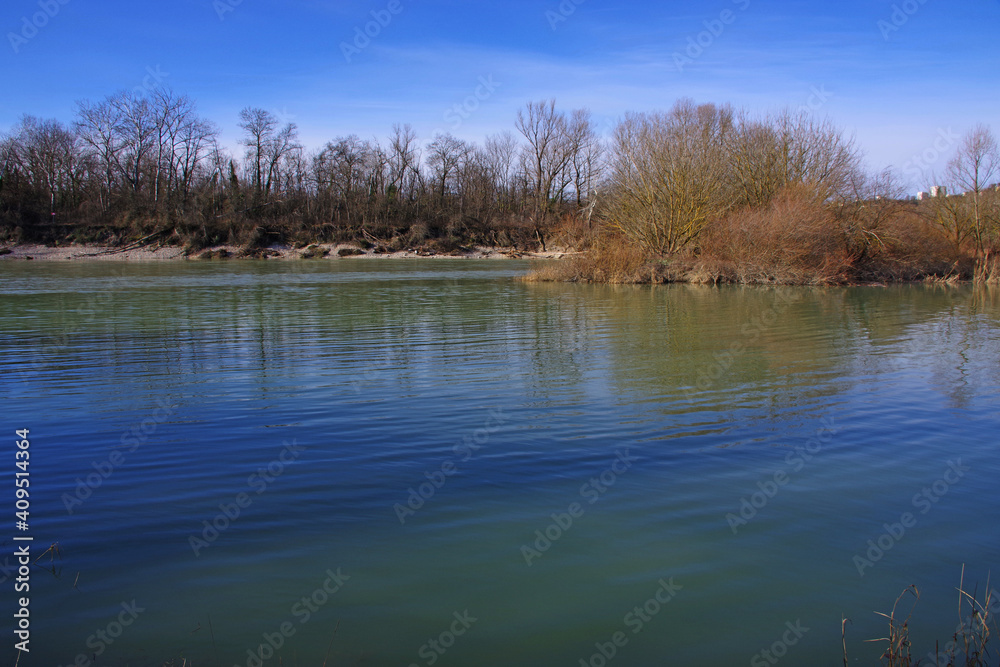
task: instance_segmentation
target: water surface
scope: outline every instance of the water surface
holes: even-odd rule
[[[923,594],[911,623],[920,656],[954,632],[961,567],[982,589],[999,560],[1000,293],[971,287],[793,288],[627,287],[525,284],[514,280],[528,268],[519,262],[348,260],[310,263],[0,264],[0,354],[4,429],[31,428],[32,533],[36,554],[58,541],[61,558],[41,560],[32,572],[33,649],[20,665],[66,665],[101,648],[97,664],[142,666],[185,659],[199,665],[265,664],[535,666],[602,664],[601,649],[618,665],[737,665],[778,643],[783,665],[841,665],[840,617],[849,616],[849,649],[858,664],[876,664],[880,648],[862,641],[884,635],[883,612],[908,584]],[[95,633],[109,630],[132,600],[143,611],[109,643]],[[0,483],[13,487],[12,456]],[[892,525],[912,514],[901,535]]]

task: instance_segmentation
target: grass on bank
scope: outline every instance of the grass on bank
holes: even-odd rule
[[[889,613],[875,612],[888,621],[888,636],[867,641],[885,644],[885,650],[880,657],[881,663],[887,667],[917,667],[923,665],[933,665],[937,667],[1000,667],[1000,659],[990,653],[990,640],[1000,629],[994,611],[1000,604],[988,579],[985,594],[981,600],[978,591],[969,592],[964,589],[964,568],[958,590],[958,614],[959,622],[950,640],[943,646],[937,641],[933,655],[927,655],[928,660],[933,657],[933,663],[913,657],[909,623],[920,596],[917,586],[911,585],[900,594]],[[843,663],[845,667],[849,666],[849,661],[846,643],[846,627],[849,622],[846,618],[842,620],[842,635],[844,648]],[[899,611],[901,602],[911,598],[913,603],[904,618]]]

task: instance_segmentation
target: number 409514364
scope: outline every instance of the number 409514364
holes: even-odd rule
[[[23,529],[27,529],[27,523],[29,515],[29,475],[28,468],[30,456],[29,450],[30,446],[28,438],[29,429],[15,431],[17,436],[16,442],[17,448],[15,457],[17,470],[15,483],[16,489],[16,518],[22,523]]]

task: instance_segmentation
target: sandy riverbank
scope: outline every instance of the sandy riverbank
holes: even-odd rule
[[[558,259],[574,253],[561,250],[556,251],[524,253],[510,248],[475,248],[466,252],[451,254],[435,254],[417,249],[390,253],[377,253],[350,245],[320,244],[298,249],[285,246],[277,246],[248,253],[234,246],[221,246],[205,249],[188,256],[183,248],[171,246],[127,249],[90,245],[71,245],[55,247],[28,244],[23,245],[0,247],[0,261],[103,261],[148,262],[222,259],[319,260],[335,260],[347,258],[391,259],[428,258],[451,259]]]

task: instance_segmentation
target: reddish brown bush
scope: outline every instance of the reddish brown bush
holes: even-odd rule
[[[831,211],[806,188],[793,188],[783,192],[765,209],[740,211],[714,223],[703,238],[700,249],[702,256],[731,264],[735,267],[738,282],[754,283],[821,284],[847,281],[851,263]]]

